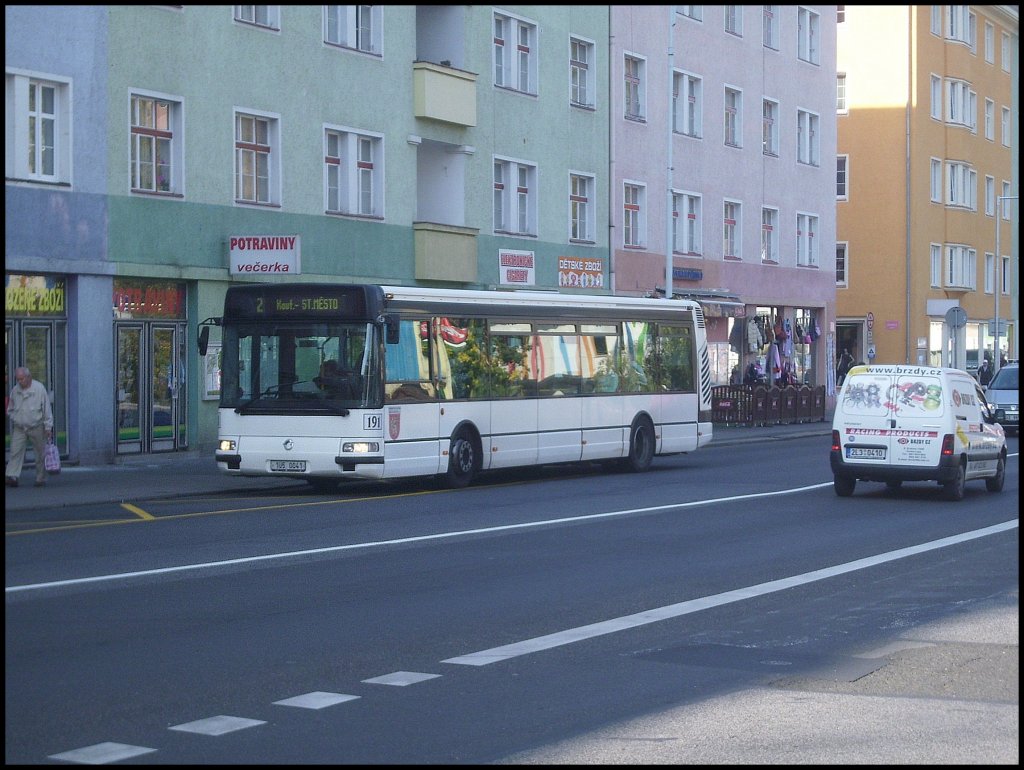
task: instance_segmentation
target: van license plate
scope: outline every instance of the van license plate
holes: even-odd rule
[[[298,471],[303,473],[306,469],[306,461],[296,461],[270,460],[270,471],[286,471],[293,472]]]
[[[851,459],[879,459],[884,460],[886,452],[885,447],[847,447],[847,457]]]

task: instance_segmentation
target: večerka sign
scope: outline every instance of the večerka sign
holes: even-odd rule
[[[264,235],[262,236],[230,236],[229,241],[229,273],[234,274],[301,274],[300,247],[300,237],[296,235],[277,236]]]

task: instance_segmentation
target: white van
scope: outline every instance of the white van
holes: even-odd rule
[[[988,491],[998,492],[1003,489],[1007,453],[1004,432],[978,384],[967,372],[956,369],[895,364],[875,364],[852,367],[839,391],[834,415],[830,459],[836,495],[852,496],[857,480],[885,482],[890,490],[896,490],[903,481],[938,481],[948,500],[961,500],[966,480],[985,479]]]

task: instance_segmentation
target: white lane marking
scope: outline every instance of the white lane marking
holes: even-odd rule
[[[641,513],[697,507],[746,500],[792,494],[832,486],[832,481],[823,483],[777,491],[741,495],[584,515],[466,530],[334,546],[202,563],[122,573],[6,587],[4,592],[8,594],[27,591],[130,579],[178,572],[195,571],[329,553],[437,540],[453,539],[470,535],[484,534],[525,529],[605,518],[621,517]]]
[[[168,728],[172,730],[200,734],[218,736],[239,730],[266,724],[266,721],[223,715],[197,720]]]
[[[92,765],[107,764],[157,751],[156,749],[111,742],[104,742],[93,745],[48,756],[49,759]]]
[[[369,679],[361,680],[365,683],[398,686],[405,686],[440,677],[442,675],[414,672],[402,671],[398,671],[393,673],[376,677]]]
[[[310,693],[272,702],[277,705],[317,710],[360,698],[362,696],[319,691],[315,691]]]
[[[636,627],[775,592],[859,570],[922,553],[1017,528],[1019,522],[1014,520],[978,530],[880,554],[834,566],[764,583],[648,610],[489,649],[447,659],[440,662],[464,665],[481,666],[627,629]]]

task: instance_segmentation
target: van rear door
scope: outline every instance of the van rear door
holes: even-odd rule
[[[863,370],[849,374],[844,382],[837,408],[836,426],[839,432],[841,452],[844,462],[862,465],[885,465],[891,456],[889,446],[889,431],[892,421],[891,407],[887,395],[893,383],[893,376]]]
[[[890,412],[889,440],[890,462],[899,465],[937,467],[940,460],[943,435],[942,427],[949,394],[943,393],[943,378],[937,374],[896,374],[887,394]]]

